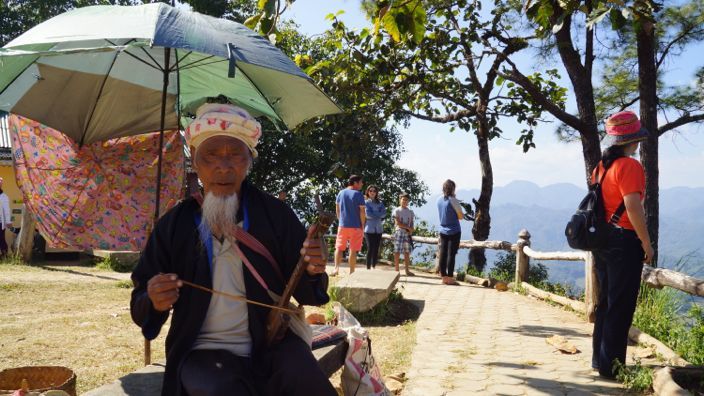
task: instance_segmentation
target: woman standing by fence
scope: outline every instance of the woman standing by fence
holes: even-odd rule
[[[461,234],[460,221],[463,217],[462,209],[458,201],[455,197],[456,184],[452,180],[448,179],[443,184],[443,196],[439,197],[437,202],[440,224],[439,266],[443,284],[450,285],[459,285],[454,279],[455,256],[458,250]]]
[[[602,160],[593,172],[592,183],[601,181],[602,191],[606,220],[610,223],[607,247],[594,250],[595,264],[600,289],[593,335],[593,346],[592,367],[599,370],[600,375],[607,377],[614,377],[614,361],[618,360],[621,364],[625,364],[628,333],[634,315],[640,284],[643,262],[650,264],[654,254],[646,224],[645,214],[642,202],[645,190],[645,177],[642,165],[636,159],[630,158],[637,150],[640,141],[647,138],[649,132],[643,128],[634,112],[624,111],[613,115],[606,121],[606,130],[610,140],[610,145],[603,153]]]
[[[378,261],[379,249],[383,231],[382,222],[386,214],[386,209],[383,203],[378,197],[379,189],[374,185],[369,185],[365,193],[366,199],[365,203],[366,221],[364,233],[367,244],[367,256],[366,261],[367,269],[375,268]]]

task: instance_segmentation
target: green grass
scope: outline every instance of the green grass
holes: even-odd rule
[[[123,273],[132,272],[135,266],[136,266],[136,262],[126,262],[119,260],[109,256],[98,259],[95,264],[95,267],[102,270],[119,272]]]
[[[121,288],[131,289],[133,286],[133,284],[131,280],[123,280],[116,282],[116,287]]]
[[[0,259],[0,265],[12,265],[16,266],[23,265],[27,265],[21,258],[19,254],[15,252],[10,252],[5,256],[1,258]]]
[[[628,366],[623,365],[615,359],[614,363],[614,367],[616,374],[616,379],[624,384],[625,388],[632,392],[642,393],[648,391],[652,388],[653,378],[653,370],[648,367],[642,366],[639,359],[636,359],[635,364],[636,365]]]
[[[694,304],[684,313],[680,297],[681,293],[672,289],[658,290],[642,286],[636,311],[634,316],[633,325],[667,345],[683,358],[693,364],[698,365],[704,365],[704,312],[701,306]]]

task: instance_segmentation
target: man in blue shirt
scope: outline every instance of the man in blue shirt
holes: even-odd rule
[[[335,268],[331,275],[335,276],[339,273],[339,269],[342,258],[342,254],[346,249],[349,241],[349,256],[350,274],[355,271],[357,252],[362,249],[363,231],[366,220],[365,209],[365,201],[361,191],[363,184],[362,177],[357,175],[351,175],[348,181],[348,186],[337,195],[336,202],[336,211],[339,223],[335,248]]]

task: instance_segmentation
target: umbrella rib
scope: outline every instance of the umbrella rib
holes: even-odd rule
[[[221,59],[215,60],[217,61],[210,62],[203,64],[198,64],[204,62],[204,61],[212,58],[215,57],[211,55],[207,57],[199,59],[195,61],[178,68],[184,70],[190,68],[198,67],[213,63],[225,61],[226,60]]]
[[[4,94],[7,89],[28,69],[37,62],[37,60],[42,56],[38,56],[31,62],[29,62],[27,66],[19,73],[0,91],[0,95]]]
[[[164,71],[159,67],[158,63],[156,66],[131,53],[126,49],[121,52],[123,52],[131,57],[144,64],[154,69],[160,71]],[[112,45],[116,45],[109,40],[105,40]]]
[[[203,64],[200,64],[187,67],[183,68],[181,68],[181,70],[185,70],[193,68],[201,67],[206,66],[212,64],[223,62],[227,62],[229,60],[225,59],[220,59],[218,60],[217,60]]]
[[[90,114],[86,124],[85,124],[83,132],[81,136],[81,140],[79,144],[80,149],[83,145],[87,131],[89,127],[93,117],[99,101],[102,95],[103,90],[112,70],[117,59],[119,53],[116,53],[101,84],[97,97],[95,99],[94,104],[90,112]]]
[[[278,114],[272,103],[269,100],[258,87],[242,68],[237,68],[247,79],[251,85],[255,88],[260,95],[270,107],[274,112],[278,117]],[[281,118],[281,122],[285,125],[286,123]]]
[[[183,55],[183,57],[179,59],[177,55],[176,56],[176,62],[174,66],[175,67],[178,69],[178,67],[179,63],[183,62],[187,56],[188,57],[191,53],[192,55],[193,51],[187,51],[185,55]],[[177,49],[174,49],[175,53],[176,55],[177,53]],[[170,72],[172,71],[174,70],[170,70]]]
[[[155,58],[151,56],[151,55],[144,47],[140,47],[140,48],[154,63],[158,68],[158,70],[162,71],[162,72],[166,71],[164,69]]]

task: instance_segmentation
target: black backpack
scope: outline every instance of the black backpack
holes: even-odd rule
[[[601,184],[608,170],[606,169],[601,179],[599,179],[599,168],[597,168],[595,179],[597,181],[589,186],[589,191],[579,205],[577,210],[568,223],[565,229],[565,235],[568,243],[571,248],[589,251],[605,247],[608,239],[608,229],[610,224],[617,224],[625,209],[625,205],[623,201],[608,222],[606,221],[603,200]]]

